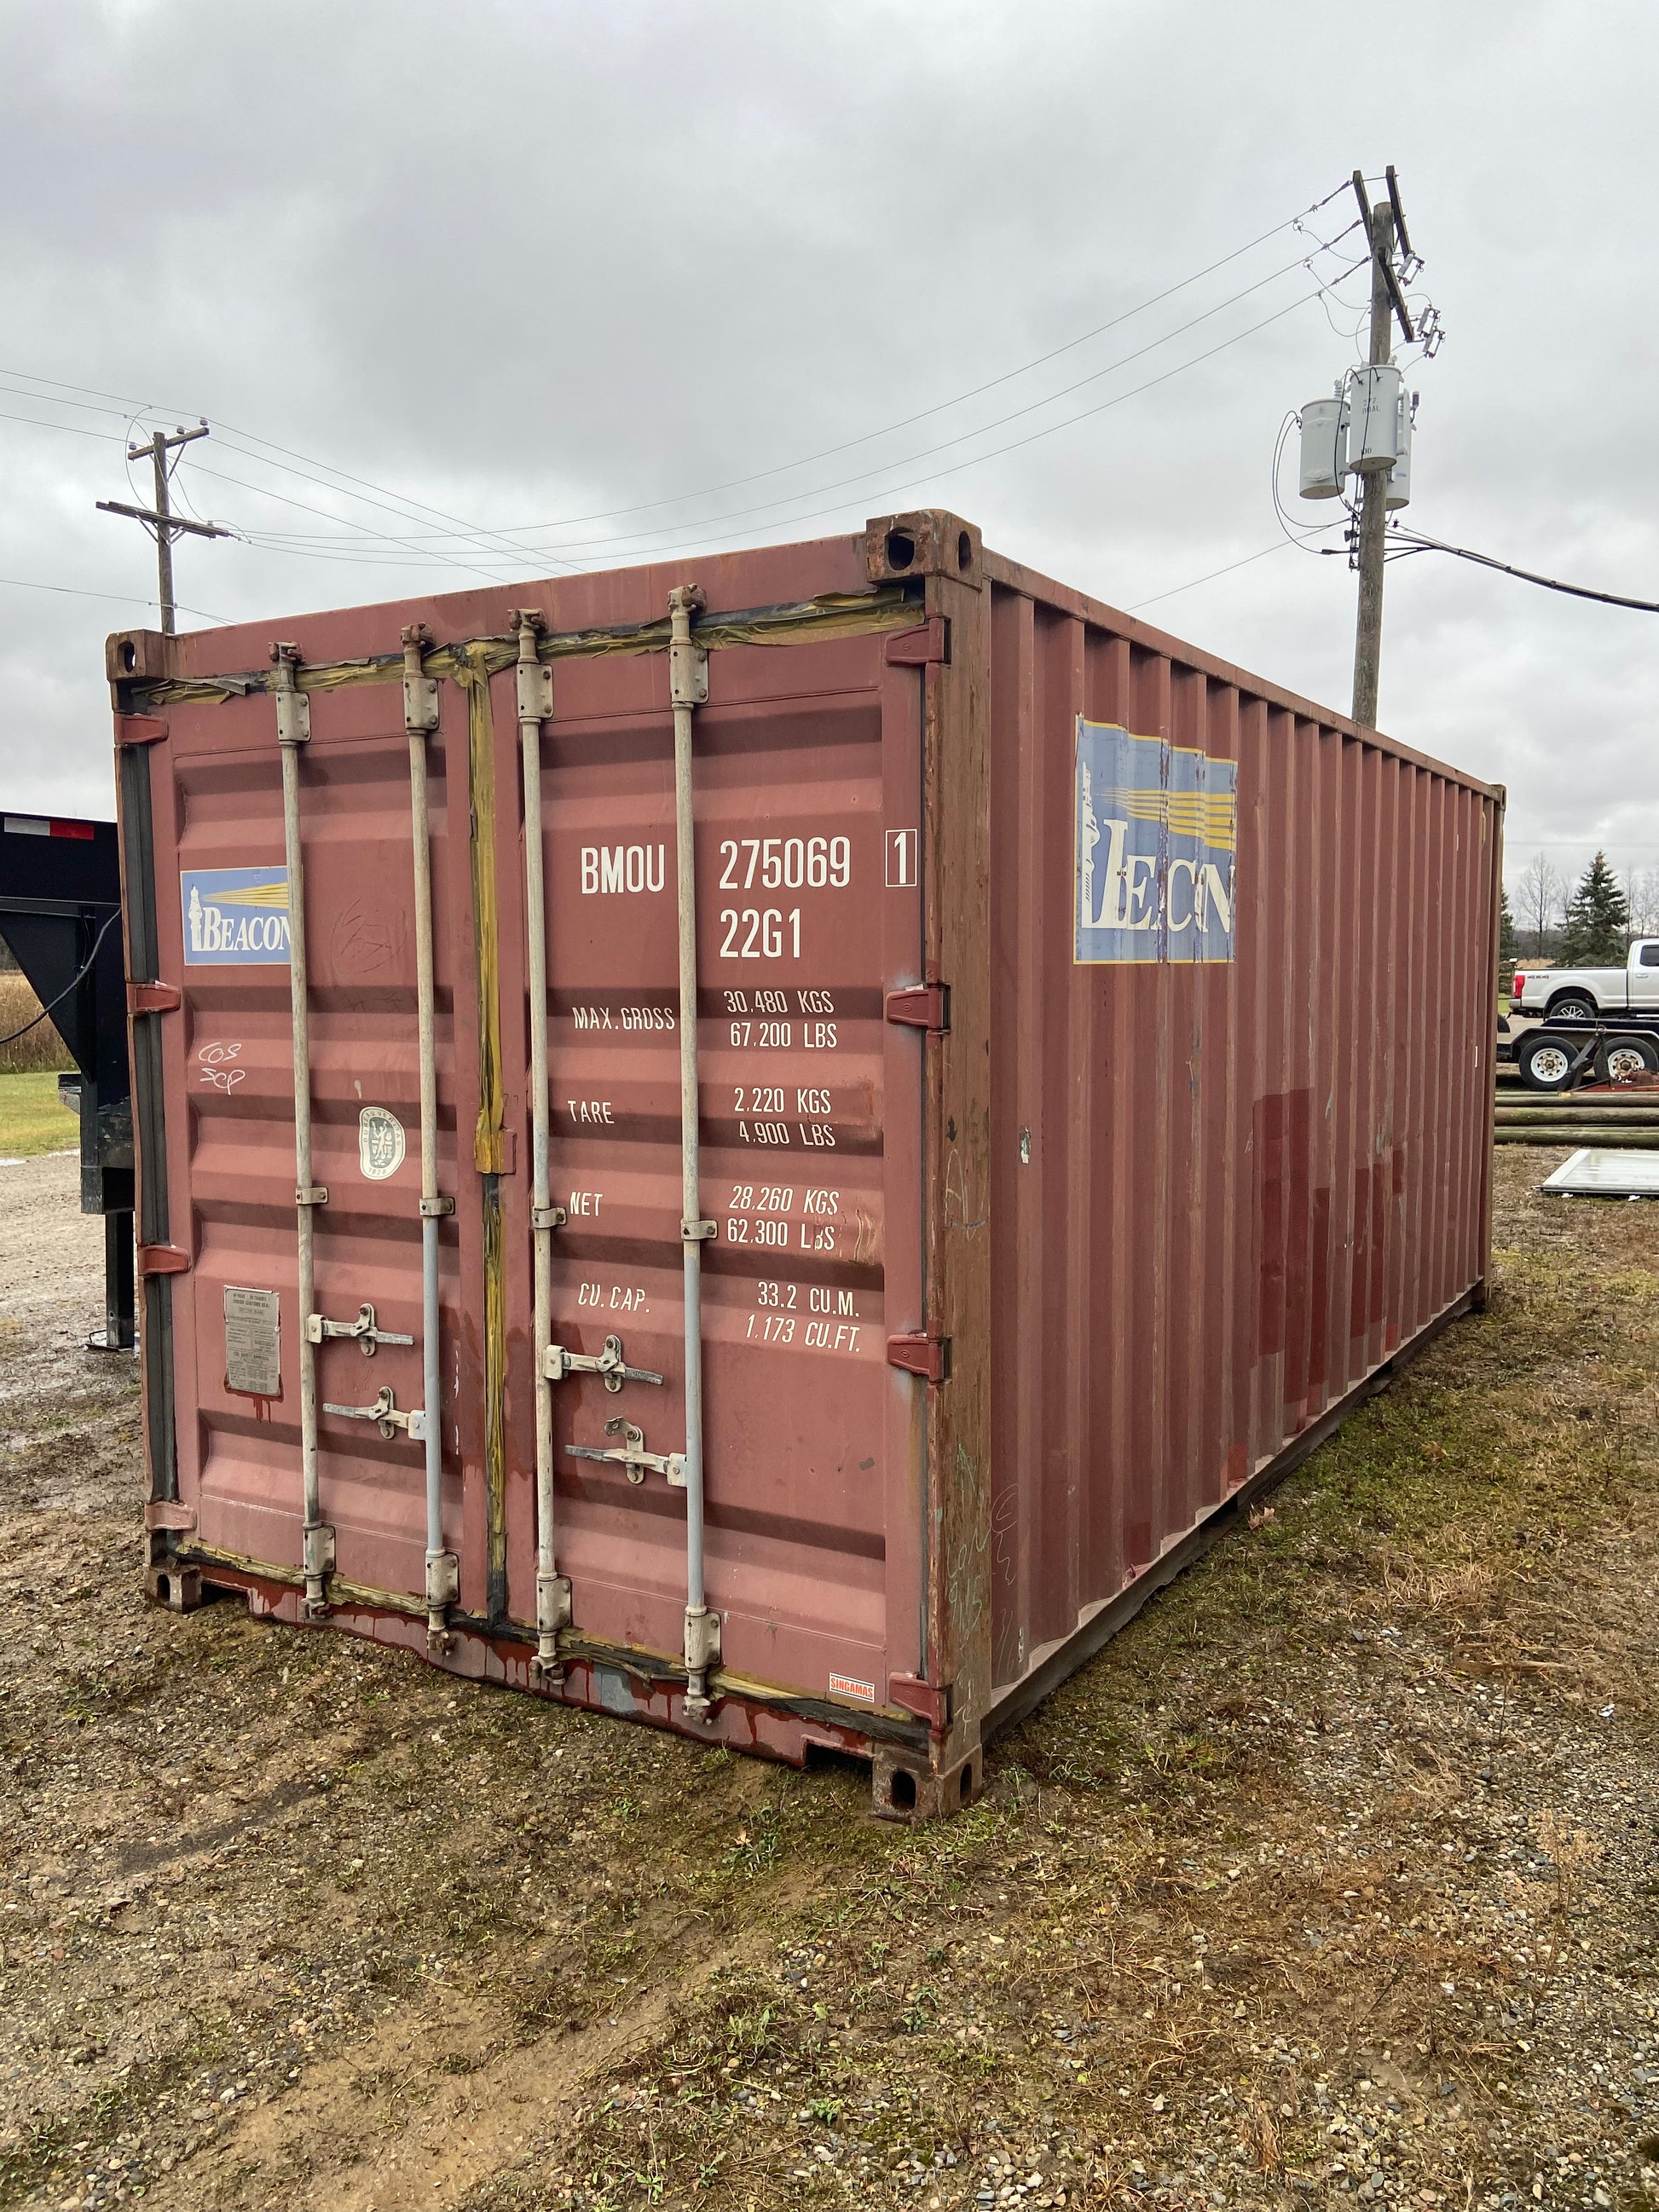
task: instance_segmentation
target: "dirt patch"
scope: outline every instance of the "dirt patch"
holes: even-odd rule
[[[1654,1403],[1659,1366],[1659,1217],[1649,1207],[1540,1201],[1528,1189],[1556,1155],[1500,1153],[1498,1292],[1489,1314],[1461,1324],[991,1757],[988,1802],[956,1821],[914,1833],[873,1823],[856,1772],[789,1773],[434,1674],[404,1655],[253,1622],[230,1603],[174,1619],[137,1602],[139,1464],[131,1367],[78,1350],[99,1316],[99,1226],[74,1214],[74,1162],[37,1164],[36,1231],[0,1225],[0,1552],[10,1633],[0,1664],[0,2203],[368,2208],[417,2202],[475,2211],[707,2206],[1354,2203],[1632,2205],[1659,2195],[1659,2051],[1651,1624],[1659,1595]]]

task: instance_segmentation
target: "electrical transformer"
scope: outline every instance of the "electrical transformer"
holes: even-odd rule
[[[1313,400],[1304,406],[1300,416],[1301,434],[1299,494],[1304,499],[1332,499],[1340,495],[1348,465],[1349,408],[1340,392],[1334,397]]]

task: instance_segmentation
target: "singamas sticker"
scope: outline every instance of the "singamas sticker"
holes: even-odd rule
[[[185,965],[289,964],[290,955],[289,895],[287,869],[265,866],[180,872]]]

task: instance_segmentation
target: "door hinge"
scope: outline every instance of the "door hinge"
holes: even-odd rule
[[[676,708],[695,708],[706,704],[708,696],[708,653],[693,636],[671,638],[669,651],[670,703]],[[706,598],[700,586],[681,586],[678,602],[671,593],[671,620],[683,611],[691,619],[706,605]]]
[[[935,1686],[911,1674],[897,1674],[890,1676],[888,1702],[927,1721],[932,1732],[942,1735],[949,1729],[951,1709],[951,1685]]]
[[[274,688],[278,744],[294,747],[310,742],[311,732],[311,704],[309,694],[299,687],[296,674],[301,660],[298,647],[292,644],[277,642],[271,647],[270,658],[275,665]]]
[[[937,1385],[951,1379],[951,1340],[947,1337],[932,1337],[922,1332],[890,1336],[887,1341],[887,1363]]]
[[[146,746],[165,740],[169,736],[169,725],[165,720],[150,716],[117,713],[114,718],[116,745],[118,749]]]
[[[936,613],[918,627],[891,634],[886,639],[884,659],[889,665],[949,665],[950,656],[949,618]]]
[[[141,1245],[137,1247],[137,1272],[142,1278],[179,1273],[188,1271],[192,1264],[189,1253],[168,1245]]]
[[[518,718],[520,722],[530,721],[543,722],[553,717],[553,670],[550,663],[520,659],[516,665]]]
[[[950,1027],[950,986],[932,982],[886,994],[885,1018],[890,1023],[917,1027],[936,1036],[948,1033]]]
[[[179,1010],[183,1002],[179,988],[161,981],[135,981],[129,979],[126,984],[126,1003],[129,1014],[164,1013]]]
[[[144,1524],[148,1531],[192,1531],[198,1527],[198,1514],[194,1507],[178,1500],[151,1500],[145,1504]]]
[[[440,720],[438,680],[424,674],[422,656],[433,642],[431,631],[424,623],[404,625],[400,631],[404,660],[403,689],[405,732],[411,737],[427,736],[438,730]]]

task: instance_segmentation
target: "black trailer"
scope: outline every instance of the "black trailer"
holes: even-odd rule
[[[1638,1083],[1659,1072],[1659,1013],[1638,1012],[1587,1021],[1547,1018],[1544,1023],[1528,1030],[1512,1045],[1513,1060],[1524,1085],[1534,1091],[1553,1094],[1570,1091],[1583,1081]]]
[[[106,1328],[89,1340],[95,1347],[130,1351],[135,1344],[134,1160],[116,823],[9,813],[0,816],[0,935],[59,1030],[79,1071],[81,1200],[82,1212],[103,1214],[106,1226]]]

